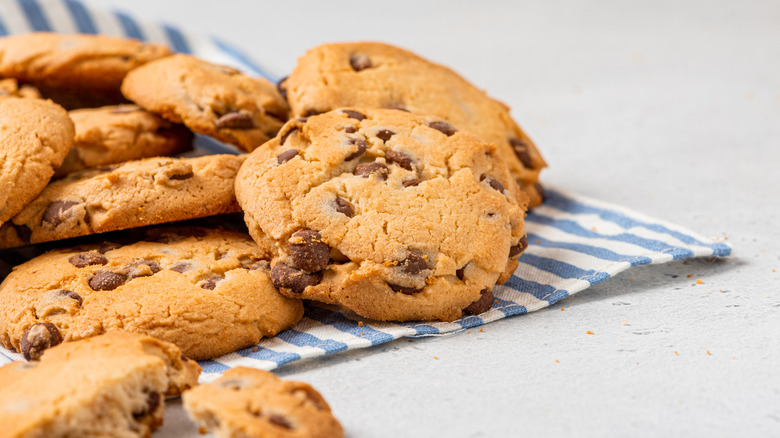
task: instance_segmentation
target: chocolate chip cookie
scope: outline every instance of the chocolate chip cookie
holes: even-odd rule
[[[257,343],[261,339],[292,327],[301,319],[303,310],[300,300],[283,297],[272,284],[268,272],[268,251],[258,247],[247,234],[234,231],[199,228],[160,228],[150,230],[142,240],[124,246],[108,243],[51,251],[16,267],[0,286],[0,340],[5,348],[12,348],[33,359],[58,340],[71,341],[120,330],[146,334],[176,344],[186,355],[195,359],[213,358]]]
[[[285,295],[338,304],[368,318],[383,320],[453,320],[465,313],[479,313],[490,308],[493,302],[491,290],[504,272],[513,270],[518,256],[524,248],[524,215],[527,199],[500,158],[496,146],[459,130],[440,118],[384,109],[371,110],[352,108],[288,122],[277,137],[252,153],[241,167],[236,180],[236,194],[250,232],[259,244],[274,247],[274,258],[270,276]]]
[[[253,150],[275,135],[288,117],[288,106],[274,85],[264,79],[249,77],[232,68],[214,64],[186,55],[175,55],[148,64],[129,72],[122,85],[122,91],[126,97],[146,109],[176,123],[182,123],[194,131],[237,146],[244,151]]]
[[[333,415],[328,404],[321,394],[309,385],[302,382],[280,380],[270,372],[242,367],[236,367],[225,372],[223,376],[212,383],[199,386],[183,395],[184,406],[191,418],[217,438],[242,437],[246,438],[277,437],[336,438],[344,436],[343,428]]]
[[[63,108],[49,101],[14,97],[0,97],[0,188],[0,225],[18,213],[44,189],[57,168],[63,161],[74,139],[74,125]]]
[[[100,106],[124,101],[119,88],[124,77],[128,71],[147,62],[170,55],[170,50],[162,45],[101,35],[74,34],[70,35],[41,32],[0,37],[0,76],[14,78],[25,84],[31,84],[39,88],[47,98],[51,98],[70,109],[85,106]]]
[[[182,125],[172,123],[135,105],[130,104],[73,110],[68,113],[75,125],[75,140],[70,152],[61,166],[55,174],[60,177],[75,171],[118,163],[126,161],[158,156],[168,156],[183,152],[191,147],[193,136],[192,132]]]
[[[147,336],[123,332],[115,332],[101,336],[56,346],[48,350],[35,362],[15,362],[0,368],[0,423],[3,427],[2,436],[7,438],[42,437],[148,437],[152,431],[162,424],[165,395],[177,395],[196,384],[201,369],[196,362],[185,357],[175,345]]]
[[[387,44],[370,42],[326,44],[310,50],[300,58],[295,69],[280,85],[286,93],[294,117],[316,114],[342,107],[357,106],[373,108],[395,108],[421,114],[428,114],[440,117],[456,128],[473,134],[488,142],[496,143],[498,157],[504,161],[530,199],[531,208],[541,203],[543,194],[538,182],[540,170],[547,165],[534,144],[511,117],[509,109],[505,104],[491,98],[449,68],[433,63],[410,52]]]
[[[151,158],[123,163],[115,166],[89,169],[71,174],[50,184],[20,212],[0,227],[0,249],[105,232],[234,212],[239,210],[234,193],[234,178],[245,157],[227,154],[189,158]]]

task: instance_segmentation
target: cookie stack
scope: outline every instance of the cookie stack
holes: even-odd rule
[[[0,285],[0,343],[34,361],[55,344],[126,330],[173,343],[192,359],[205,359],[236,351],[296,325],[304,313],[302,299],[336,305],[363,317],[379,320],[449,320],[486,311],[495,303],[492,288],[510,278],[525,247],[524,214],[544,198],[537,178],[545,163],[533,143],[509,115],[509,109],[449,70],[402,49],[379,43],[327,44],[305,53],[292,73],[278,85],[153,44],[104,36],[37,33],[0,39],[0,111],[1,141],[0,249],[78,238],[16,267]],[[194,132],[235,146],[237,154],[190,156]],[[219,228],[221,215],[243,211],[246,230]],[[186,226],[169,223],[213,216],[210,225]]]

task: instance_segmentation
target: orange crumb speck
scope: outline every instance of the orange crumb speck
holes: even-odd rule
[[[674,354],[677,356],[679,356],[678,351],[674,351]]]
[[[596,227],[594,226],[590,229],[592,229],[592,231],[596,231]]]
[[[478,331],[483,332],[484,332],[484,329],[481,329]]]
[[[204,427],[199,427],[198,432],[199,434],[204,435],[206,434],[208,430]]]
[[[630,282],[634,282],[634,278],[632,276],[630,279]]]
[[[687,277],[687,278],[691,278],[694,276],[692,274],[688,274]]]
[[[257,346],[256,348],[255,346],[252,350],[253,352],[257,352],[258,350]]]
[[[536,240],[536,244],[541,244],[541,240]]]
[[[776,269],[772,269],[772,272],[775,273],[776,271]]]
[[[499,300],[497,299],[495,299],[494,301],[494,305],[495,303],[496,305],[499,304]]]
[[[434,356],[434,359],[436,360],[440,359],[436,356]]]
[[[360,334],[361,336],[364,335],[364,333],[362,330]]]
[[[711,355],[711,353],[708,349],[706,352],[707,355]]]
[[[555,360],[556,363],[559,363],[559,360]]]
[[[471,331],[467,331],[467,334],[471,334]]]
[[[594,333],[593,331],[589,330],[585,332],[587,333],[585,334],[593,335]]]
[[[703,284],[703,280],[701,279],[697,279],[696,282],[696,284]]]
[[[564,311],[564,307],[560,307],[562,308],[559,310]]]
[[[358,325],[359,327],[363,327],[364,326],[364,322],[362,321],[358,321]]]

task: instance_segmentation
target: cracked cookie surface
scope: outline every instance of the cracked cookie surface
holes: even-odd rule
[[[73,146],[61,166],[56,172],[56,176],[60,177],[72,172],[89,168],[119,163],[125,161],[160,156],[172,155],[183,152],[191,147],[193,133],[180,124],[174,124],[135,105],[126,104],[104,107],[73,110],[68,113],[75,126],[75,137]]]
[[[180,229],[164,227],[149,230],[144,240],[124,246],[109,243],[51,251],[16,267],[0,285],[0,340],[5,348],[12,348],[27,355],[35,355],[60,338],[64,342],[76,340],[118,330],[142,333],[174,343],[188,356],[197,359],[211,358],[255,344],[263,337],[272,336],[295,325],[302,316],[303,308],[300,300],[287,298],[278,293],[266,272],[268,252],[258,247],[247,234],[234,231],[197,228]]]
[[[44,96],[51,98],[69,108],[106,105],[124,101],[120,91],[121,82],[128,71],[147,62],[170,55],[170,50],[165,46],[131,39],[111,37],[106,35],[62,34],[40,32],[0,37],[0,76],[14,78],[23,83],[28,83],[40,88]]]
[[[434,115],[442,118],[457,128],[473,134],[485,141],[496,143],[499,155],[529,197],[531,208],[541,203],[543,195],[542,188],[538,185],[539,173],[546,163],[532,141],[511,117],[509,107],[492,98],[447,67],[433,63],[409,51],[383,43],[360,42],[327,44],[313,48],[300,58],[296,67],[287,79],[280,84],[285,91],[292,110],[292,118],[320,113],[342,107],[394,108],[405,109],[413,113]]]
[[[63,108],[52,102],[43,100],[12,97],[0,97],[0,188],[0,225],[18,213],[44,189],[58,167],[63,162],[74,139],[74,125]]]
[[[333,415],[329,405],[319,392],[304,382],[280,380],[271,372],[243,367],[236,367],[225,372],[223,376],[209,384],[201,385],[183,394],[183,403],[189,416],[217,438],[258,437],[299,438],[336,438],[344,436],[343,428]]]
[[[162,424],[165,395],[177,395],[196,384],[201,368],[196,362],[185,357],[175,345],[146,336],[123,332],[115,332],[110,334],[56,346],[48,350],[39,359],[29,363],[15,362],[0,368],[0,422],[3,426],[2,436],[7,438],[38,437],[148,437],[152,431]]]
[[[276,134],[288,117],[288,105],[274,85],[262,78],[252,78],[230,67],[213,64],[188,55],[175,55],[148,64],[130,72],[122,83],[122,91],[126,97],[146,109],[176,123],[182,123],[194,131],[234,145],[245,151],[252,151]]]
[[[383,320],[453,320],[466,313],[480,313],[492,306],[492,286],[510,276],[524,247],[524,214],[527,199],[497,155],[495,146],[454,128],[440,118],[410,114],[399,110],[343,109],[287,123],[277,137],[252,153],[241,167],[236,180],[236,193],[251,235],[261,246],[273,247],[274,257],[271,277],[284,294],[340,305],[366,317]]]
[[[50,183],[40,194],[0,228],[0,249],[112,231],[234,212],[239,211],[234,192],[235,174],[246,156],[224,154],[190,158],[151,158],[123,163],[115,166],[89,169],[71,174],[64,178]]]

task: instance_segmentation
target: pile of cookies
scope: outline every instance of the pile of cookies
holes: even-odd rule
[[[492,288],[510,278],[526,245],[524,213],[544,200],[538,174],[546,164],[534,145],[509,115],[509,109],[450,70],[406,51],[383,43],[326,44],[306,52],[290,75],[276,84],[154,44],[103,36],[38,33],[0,38],[0,247],[5,249],[77,238],[18,266],[0,283],[0,343],[39,363],[30,374],[67,341],[77,343],[121,333],[117,338],[86,345],[121,343],[128,332],[170,342],[192,359],[208,359],[240,349],[295,326],[304,314],[302,299],[337,305],[364,318],[395,321],[455,319],[489,310],[494,302]],[[186,404],[206,423],[220,424],[206,402],[220,399],[220,391],[253,386],[253,377],[236,372],[235,383],[196,392],[203,400]],[[237,154],[191,156],[193,134],[207,135],[236,148]],[[246,229],[170,223],[242,212]],[[133,426],[138,434],[151,429],[159,417],[156,402],[149,401],[139,420]],[[134,400],[157,399],[168,390],[143,388],[150,395],[129,397]],[[327,406],[319,395],[304,398],[320,408]],[[165,362],[180,372],[180,362]]]

